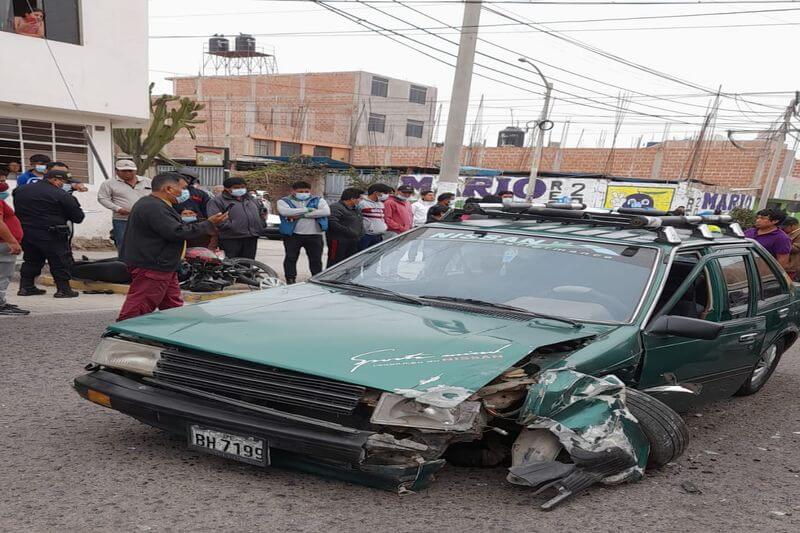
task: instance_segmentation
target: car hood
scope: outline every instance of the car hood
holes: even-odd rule
[[[386,391],[425,390],[442,387],[476,391],[538,347],[605,333],[615,326],[589,324],[577,329],[565,323],[546,319],[524,320],[492,315],[490,311],[478,313],[434,306],[420,306],[312,284],[300,284],[285,288],[274,288],[151,314],[110,325],[110,331],[365,386]]]

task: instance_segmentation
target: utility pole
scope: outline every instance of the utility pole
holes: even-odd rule
[[[534,68],[541,78],[545,85],[546,90],[543,107],[539,118],[534,129],[534,135],[536,135],[536,142],[532,144],[534,148],[531,159],[531,167],[526,195],[528,201],[532,202],[535,189],[535,185],[538,174],[544,138],[544,131],[552,128],[552,124],[548,119],[551,98],[551,94],[553,86],[545,77],[539,68],[533,63],[526,58],[520,57],[518,60],[529,65]]]
[[[791,121],[792,117],[797,115],[798,111],[798,105],[800,98],[800,92],[796,92],[795,96],[787,107],[784,113],[782,122],[772,139],[773,145],[773,151],[772,158],[764,186],[759,197],[758,210],[766,208],[769,197],[772,193],[778,165],[787,134],[791,127]]]
[[[458,179],[460,172],[460,160],[465,130],[470,91],[482,4],[479,0],[465,2],[458,54],[451,95],[439,181],[438,193],[449,192],[455,193],[457,189]]]

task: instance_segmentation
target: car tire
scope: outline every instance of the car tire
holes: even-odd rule
[[[768,381],[776,368],[781,358],[784,348],[784,343],[783,339],[778,339],[761,352],[758,360],[745,381],[735,394],[737,396],[746,396],[754,394],[761,390]]]
[[[626,404],[629,410],[639,423],[640,427],[650,443],[650,452],[648,460],[648,468],[660,468],[677,458],[684,452],[689,440],[689,434],[687,426],[679,414],[662,402],[643,392],[633,389],[626,389]]]

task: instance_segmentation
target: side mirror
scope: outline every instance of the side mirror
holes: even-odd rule
[[[705,340],[713,340],[719,337],[723,329],[723,325],[718,323],[692,318],[670,315],[664,316],[662,315],[652,322],[646,333],[654,335],[671,335],[689,338]]]

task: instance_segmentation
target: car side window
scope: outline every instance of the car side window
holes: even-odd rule
[[[708,269],[704,268],[694,279],[671,308],[664,310],[664,314],[669,315],[703,319],[708,319],[713,309],[712,294],[710,290],[710,278]],[[661,310],[674,295],[700,259],[700,255],[696,253],[678,254],[671,266],[669,274],[665,282],[664,289],[655,309]]]
[[[760,284],[760,294],[759,301],[768,299],[788,293],[779,276],[782,276],[782,274],[777,273],[767,261],[762,257],[760,253],[755,252],[753,255],[758,273]]]
[[[724,321],[743,317],[747,315],[750,297],[751,284],[748,272],[747,263],[744,256],[721,257],[718,262],[722,272],[727,298],[727,309],[723,316]]]

